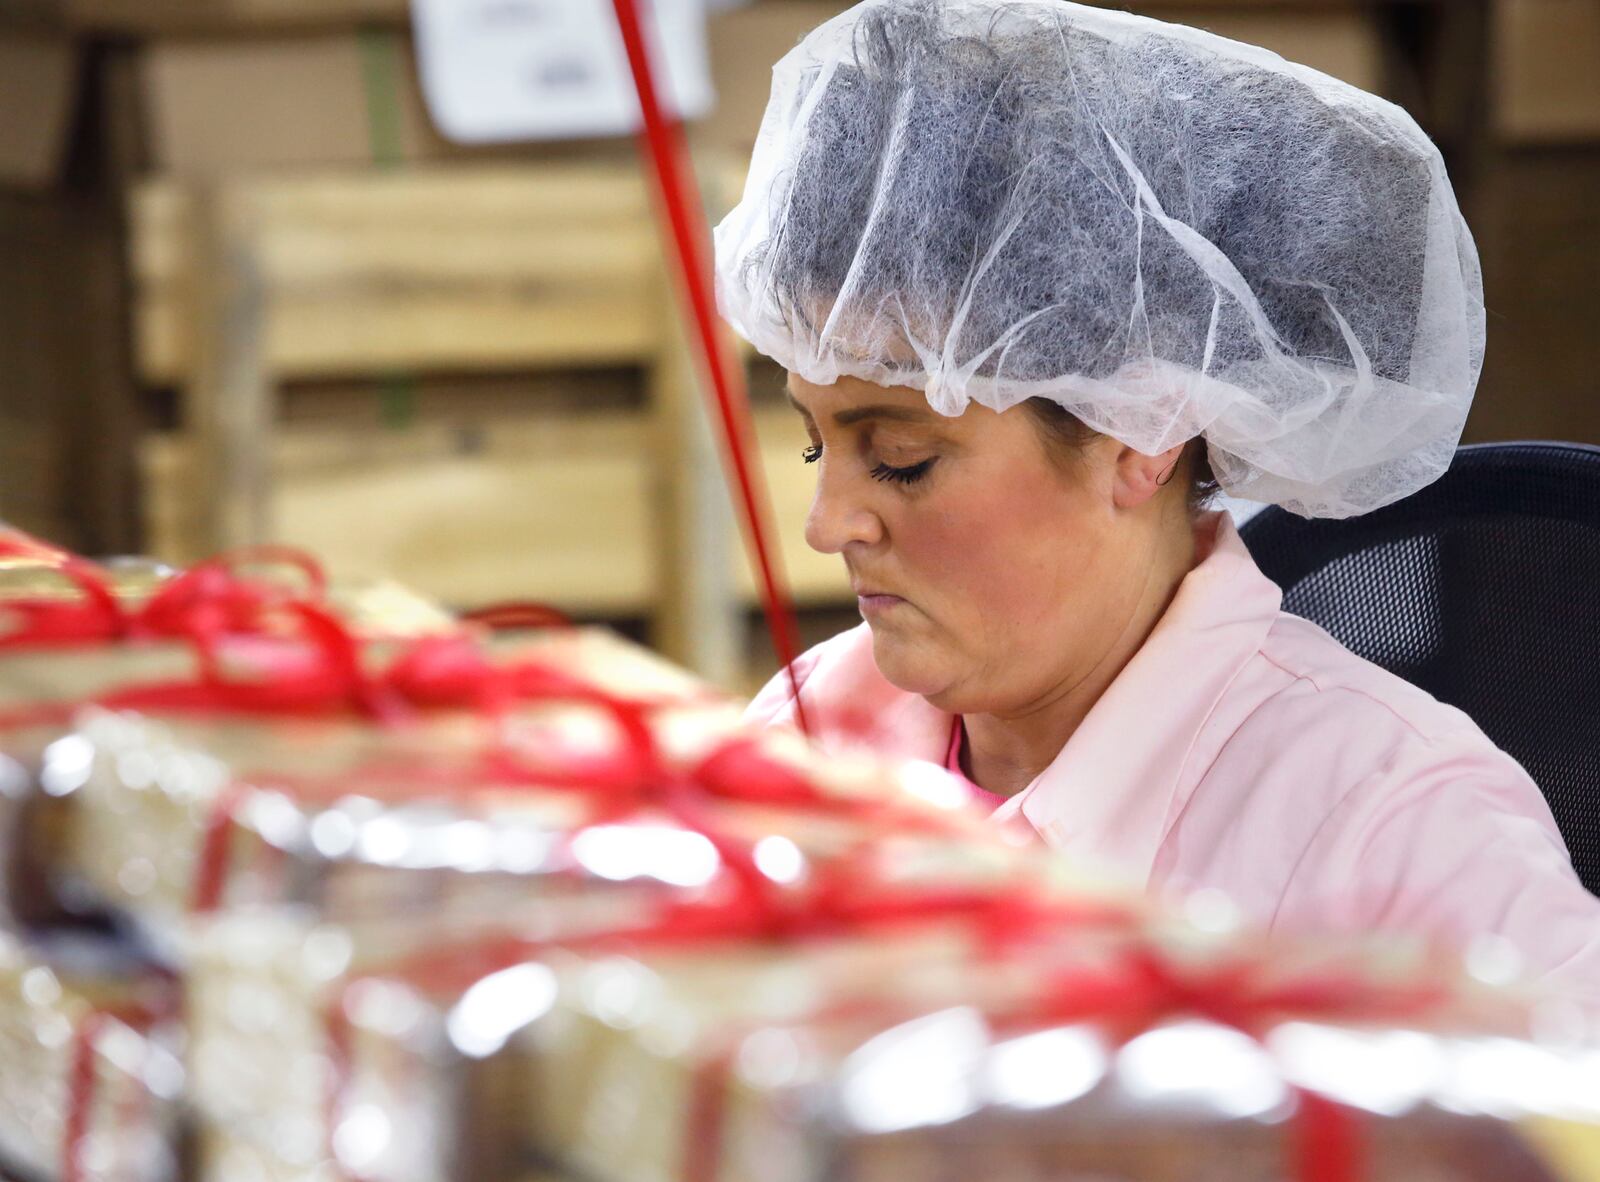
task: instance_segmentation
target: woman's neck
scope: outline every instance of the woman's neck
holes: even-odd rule
[[[967,739],[961,770],[981,788],[1008,797],[1024,789],[1054,761],[1088,713],[1153,632],[1197,559],[1195,536],[1186,514],[1180,526],[1166,530],[1160,543],[1154,547],[1155,557],[1125,589],[1134,606],[1122,627],[1112,635],[1090,667],[1066,671],[1059,683],[1048,693],[1020,710],[1003,713],[972,713],[963,716]]]

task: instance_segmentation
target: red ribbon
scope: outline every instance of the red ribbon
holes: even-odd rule
[[[80,594],[74,597],[48,596],[0,601],[0,618],[8,618],[10,626],[0,634],[0,649],[43,648],[103,644],[133,640],[184,638],[260,630],[268,609],[285,601],[288,593],[265,582],[240,578],[236,568],[249,563],[268,562],[297,569],[305,576],[310,594],[319,599],[325,592],[325,577],[316,562],[302,552],[284,547],[257,547],[233,551],[198,564],[164,582],[140,608],[125,606],[105,569],[82,558],[16,535],[0,535],[0,558],[21,557],[55,573]]]
[[[883,936],[960,924],[981,948],[991,945],[999,932],[1015,938],[1023,927],[1035,942],[1069,931],[1117,928],[1130,920],[1128,910],[1104,904],[1020,899],[1007,888],[897,891],[867,873],[852,878],[854,899],[828,887],[799,891],[775,901],[772,895],[747,893],[742,885],[714,900],[663,900],[652,915],[636,925],[541,939],[510,937],[479,939],[444,945],[393,962],[346,984],[346,992],[360,981],[373,978],[401,980],[429,992],[458,993],[487,976],[559,950],[595,954],[616,950],[655,950],[737,944],[802,945],[828,939]]]
[[[58,716],[86,703],[117,709],[213,714],[333,716],[345,712],[388,723],[402,721],[425,709],[456,708],[497,716],[520,702],[558,697],[600,699],[596,691],[551,665],[533,660],[494,663],[472,633],[466,630],[423,636],[404,643],[388,663],[375,671],[368,669],[367,645],[331,611],[315,603],[291,599],[275,604],[275,630],[266,634],[241,634],[205,629],[190,634],[200,661],[195,677],[124,686],[80,703],[49,703],[29,708],[28,716]],[[12,715],[3,715],[0,724],[16,721]]]
[[[734,876],[734,890],[710,900],[667,901],[645,922],[631,929],[586,934],[553,941],[492,940],[439,949],[390,965],[382,975],[441,992],[459,992],[489,974],[538,957],[557,947],[594,954],[611,948],[695,947],[714,942],[798,942],[841,936],[867,937],[951,922],[969,924],[981,947],[1008,953],[1039,944],[1069,928],[1127,922],[1128,910],[1105,905],[1078,906],[1038,899],[1004,888],[897,891],[873,876],[870,840],[852,857],[819,864],[803,889],[783,889],[760,874],[746,846],[723,836],[705,813],[705,800],[721,795],[768,805],[810,808],[818,803],[818,792],[802,775],[764,758],[749,742],[734,741],[706,756],[687,776],[661,766],[647,737],[640,740],[640,764],[655,776],[653,794],[633,802],[662,805],[686,825],[712,839]],[[998,1018],[997,1025],[1033,1028],[1092,1020],[1130,1037],[1168,1018],[1193,1013],[1260,1037],[1273,1021],[1291,1017],[1331,1019],[1414,1016],[1438,999],[1434,989],[1380,990],[1356,975],[1321,974],[1274,981],[1257,962],[1234,960],[1200,969],[1182,968],[1150,947],[1137,947],[1107,967],[1072,969],[1044,982],[1038,998],[1019,1012]],[[1348,1109],[1326,1098],[1302,1091],[1289,1143],[1296,1177],[1303,1182],[1355,1182],[1361,1161],[1358,1121]],[[721,1104],[717,1088],[720,1059],[696,1074],[685,1163],[688,1182],[712,1182],[717,1175]],[[348,1018],[341,998],[326,1014],[335,1069],[330,1094],[330,1130],[336,1128],[348,1073]],[[628,800],[639,783],[626,779],[616,800]],[[853,806],[871,811],[879,802],[861,802]]]
[[[1039,1028],[1094,1020],[1128,1040],[1166,1020],[1190,1014],[1230,1027],[1260,1042],[1275,1023],[1287,1020],[1354,1021],[1405,1021],[1426,1013],[1446,997],[1444,989],[1435,980],[1384,986],[1350,970],[1308,972],[1279,978],[1270,962],[1237,958],[1199,967],[1185,966],[1148,944],[1136,945],[1107,968],[1067,971],[1050,980],[1035,1002],[998,1020],[1001,1027]],[[1360,1118],[1354,1110],[1312,1090],[1294,1087],[1297,1104],[1287,1146],[1293,1176],[1301,1182],[1357,1182],[1365,1173]]]
[[[164,996],[156,1003],[116,1009],[91,1009],[75,1026],[70,1047],[66,1112],[63,1121],[60,1182],[81,1182],[84,1177],[83,1155],[96,1095],[98,1040],[111,1022],[120,1022],[144,1034],[153,1022],[176,1014],[176,982],[163,977]]]
[[[1150,945],[1139,945],[1117,960],[1109,976],[1095,977],[1073,968],[1047,982],[1035,1003],[1003,1019],[1008,1025],[1054,1025],[1097,1017],[1114,1019],[1135,1034],[1169,1017],[1189,1013],[1258,1038],[1274,1021],[1291,1014],[1309,1018],[1357,1018],[1395,1020],[1414,1018],[1442,1000],[1442,987],[1431,981],[1400,986],[1380,986],[1350,970],[1305,972],[1292,976],[1278,976],[1270,963],[1236,956],[1204,966],[1185,966]],[[1117,1004],[1105,1004],[1113,996]]]
[[[97,1040],[109,1017],[100,1011],[92,1011],[81,1020],[74,1030],[69,1065],[67,1108],[63,1130],[61,1182],[81,1182],[84,1175],[82,1157],[95,1094]]]
[[[661,210],[686,299],[686,317],[697,345],[704,376],[710,377],[713,402],[722,431],[723,452],[742,515],[746,540],[759,576],[765,614],[775,651],[788,673],[800,730],[809,734],[794,663],[798,650],[798,630],[793,607],[767,527],[770,517],[757,457],[750,444],[754,434],[743,374],[719,330],[705,245],[709,235],[680,123],[664,115],[635,0],[614,0],[614,9],[635,84],[643,121],[642,149],[653,166]]]
[[[492,631],[559,628],[570,627],[573,622],[569,616],[551,606],[534,602],[512,601],[491,604],[463,613],[461,618],[463,622],[482,625]]]
[[[385,723],[404,722],[422,711],[458,708],[501,720],[514,706],[568,701],[598,707],[616,723],[622,740],[617,751],[601,758],[550,766],[532,765],[508,742],[486,744],[483,766],[462,769],[454,787],[466,791],[484,779],[590,791],[601,805],[600,816],[628,814],[647,802],[659,805],[714,842],[731,870],[758,890],[771,886],[745,851],[724,840],[702,812],[700,802],[706,795],[759,794],[761,803],[847,811],[854,806],[832,801],[800,775],[763,756],[745,740],[724,745],[687,774],[665,764],[657,750],[648,715],[663,706],[692,704],[688,697],[627,701],[550,664],[530,659],[495,664],[471,633],[461,632],[427,636],[411,641],[377,672],[367,670],[363,643],[334,614],[315,604],[289,600],[277,605],[278,616],[292,629],[276,637],[246,636],[202,630],[191,637],[200,660],[197,677],[122,687],[90,700],[105,709],[326,717],[349,711]],[[229,823],[242,796],[232,793],[222,795],[207,823],[192,905],[206,911],[218,905],[226,874]],[[81,703],[52,703],[0,714],[0,728],[67,718]],[[400,780],[419,780],[435,790],[450,781],[407,771]],[[910,824],[925,820],[922,814],[907,809],[898,817]],[[235,666],[242,664],[256,675],[240,676]]]

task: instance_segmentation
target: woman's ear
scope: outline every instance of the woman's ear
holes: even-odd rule
[[[1146,455],[1126,446],[1121,449],[1117,457],[1113,483],[1114,502],[1117,508],[1128,509],[1137,507],[1149,501],[1175,478],[1183,455],[1185,445],[1180,444],[1154,456]]]

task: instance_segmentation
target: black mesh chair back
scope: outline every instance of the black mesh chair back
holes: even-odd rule
[[[1246,522],[1240,533],[1262,570],[1284,589],[1284,609],[1321,625],[1353,651],[1465,711],[1495,743],[1519,760],[1544,792],[1586,887],[1600,895],[1600,448],[1558,443],[1509,443],[1462,447],[1444,478],[1392,506],[1350,520],[1306,520],[1270,507]]]

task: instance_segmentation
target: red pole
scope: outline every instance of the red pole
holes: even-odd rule
[[[709,377],[734,494],[741,507],[747,548],[757,566],[767,623],[777,654],[787,670],[801,730],[810,734],[793,665],[797,652],[797,628],[794,611],[770,537],[770,513],[753,446],[754,430],[743,373],[719,330],[705,245],[709,238],[700,194],[688,157],[680,122],[664,116],[635,0],[612,0],[637,91],[644,123],[641,144],[654,169],[663,214],[681,279],[704,376]]]

